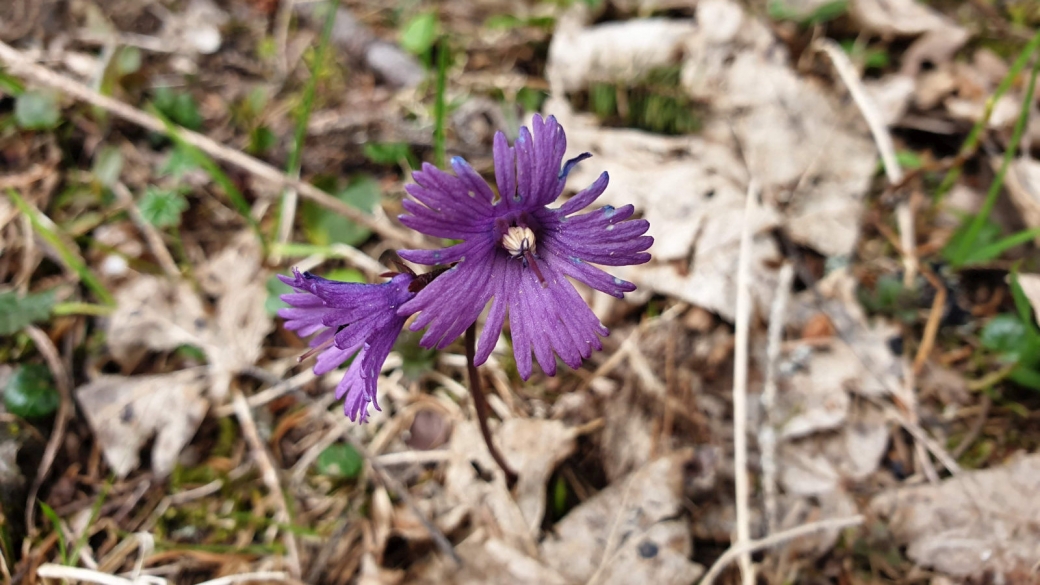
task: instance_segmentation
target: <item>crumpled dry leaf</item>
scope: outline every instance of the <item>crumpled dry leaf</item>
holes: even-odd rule
[[[613,483],[594,497],[574,509],[554,526],[553,534],[542,543],[541,552],[544,562],[572,582],[585,583],[598,572],[608,583],[692,583],[703,573],[703,567],[688,560],[693,548],[687,521],[674,519],[682,508],[684,470],[694,453],[690,450],[684,450],[651,462],[625,478]]]
[[[631,80],[650,69],[674,64],[681,51],[681,44],[686,37],[696,32],[693,22],[660,18],[650,18],[608,23],[594,27],[567,26],[561,22],[550,45],[546,75],[556,87],[568,92],[583,89],[590,81],[607,82]],[[601,47],[614,47],[612,51],[602,51]]]
[[[605,167],[611,170],[611,184],[601,201],[616,205],[632,202],[652,226],[654,263],[619,271],[645,288],[692,302],[732,320],[735,309],[734,280],[748,179],[744,164],[762,187],[764,204],[757,206],[750,220],[754,239],[752,254],[752,295],[759,313],[766,314],[775,288],[775,267],[781,255],[769,231],[782,226],[792,239],[830,256],[850,254],[858,236],[863,199],[875,170],[876,152],[862,124],[850,129],[848,120],[860,119],[843,110],[829,93],[797,75],[789,64],[786,49],[762,22],[747,15],[739,5],[728,0],[706,0],[697,3],[695,20],[670,21],[668,25],[687,32],[681,42],[681,88],[711,109],[706,126],[698,137],[665,137],[632,130],[600,128],[592,116],[573,113],[562,95],[596,80],[599,69],[588,75],[590,57],[577,58],[569,48],[581,39],[583,55],[595,55],[596,63],[625,64],[608,68],[616,80],[621,75],[640,76],[650,42],[660,42],[658,56],[675,51],[675,37],[662,33],[657,40],[637,35],[645,27],[664,26],[659,20],[611,23],[606,35],[602,25],[586,26],[570,12],[562,19],[551,45],[547,69],[553,96],[545,106],[567,127],[570,153],[591,152],[598,157],[573,169],[573,184],[590,184]],[[615,39],[638,36],[638,43]]]
[[[1011,199],[1027,226],[1031,228],[1040,227],[1040,162],[1034,159],[1026,157],[1021,157],[1013,160],[1007,172],[1005,184]],[[998,167],[1003,161],[992,161]]]
[[[166,13],[160,37],[173,48],[174,52],[182,54],[211,54],[219,50],[222,43],[222,37],[219,27],[227,22],[230,17],[226,12],[210,0],[191,0],[181,14]]]
[[[779,531],[795,528],[811,522],[841,518],[847,518],[859,512],[855,501],[845,490],[839,489],[820,494],[810,498],[794,495],[786,495],[780,498],[780,510]],[[828,553],[837,543],[841,530],[834,529],[817,531],[793,540],[786,544],[785,549],[790,554],[805,557],[818,558]]]
[[[484,529],[479,529],[454,548],[463,562],[460,568],[441,556],[431,557],[413,569],[417,582],[426,584],[479,585],[494,583],[512,583],[556,585],[568,585],[568,581],[555,571],[547,567],[535,559],[515,549],[501,539],[489,537]]]
[[[888,527],[898,543],[907,545],[907,555],[916,563],[958,577],[980,576],[984,573],[996,573],[1011,582],[1029,582],[1040,554],[1040,455],[1019,455],[998,468],[964,472],[937,485],[925,485],[893,489],[874,497],[869,508],[888,522]]]
[[[130,377],[104,375],[77,389],[75,396],[96,437],[106,461],[118,477],[123,477],[139,465],[139,450],[155,435],[151,458],[152,471],[158,477],[164,477],[172,471],[181,450],[193,437],[208,408],[208,403],[203,393],[208,384],[205,368],[195,368],[162,375]]]
[[[1032,307],[1034,314],[1034,318],[1040,326],[1040,274],[1020,274],[1017,276],[1019,284]]]
[[[262,340],[273,328],[273,321],[263,308],[267,293],[260,270],[260,251],[252,234],[241,234],[231,244],[198,270],[199,282],[206,293],[217,297],[214,316],[208,316],[201,301],[188,284],[149,275],[141,275],[116,292],[117,308],[108,321],[107,342],[114,358],[124,365],[134,365],[146,351],[167,351],[186,344],[201,347],[210,363],[211,395],[217,400],[225,395],[233,375],[254,364],[260,355]]]
[[[564,426],[562,422],[536,419],[509,419],[501,424],[494,434],[497,447],[518,476],[515,498],[506,487],[504,477],[485,447],[478,426],[470,421],[459,422],[453,431],[450,446],[451,455],[445,470],[444,484],[447,498],[441,503],[451,506],[442,512],[457,522],[463,510],[471,516],[483,509],[490,513],[476,514],[482,521],[493,521],[494,534],[501,534],[504,541],[514,548],[533,556],[536,551],[536,540],[545,511],[547,482],[555,466],[572,453],[575,447],[575,431]],[[494,480],[486,481],[475,468],[474,461],[483,472],[494,474]]]
[[[803,496],[817,496],[840,490],[845,482],[863,480],[876,470],[886,450],[889,439],[889,433],[884,414],[877,408],[870,405],[857,405],[848,416],[847,422],[836,432],[821,433],[798,440],[782,442],[778,450],[778,465],[781,483],[788,494]]]
[[[805,324],[823,314],[837,318],[845,334],[844,338],[833,337],[824,345],[818,340],[808,339],[788,345],[782,355],[780,366],[780,388],[773,416],[779,423],[778,435],[783,438],[803,437],[819,431],[835,429],[847,420],[852,394],[875,397],[902,392],[903,361],[890,349],[889,340],[901,333],[897,327],[878,321],[870,324],[856,297],[856,280],[847,269],[837,269],[816,284],[822,304],[818,304],[816,295],[809,291],[798,294],[792,300],[788,314],[788,325],[795,329],[804,329]]]
[[[900,36],[914,36],[928,32],[945,31],[960,27],[934,9],[916,0],[853,0],[849,5],[850,14],[864,29],[885,35]]]

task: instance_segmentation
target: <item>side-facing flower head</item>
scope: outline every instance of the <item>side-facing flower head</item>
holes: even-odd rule
[[[415,295],[408,289],[414,277],[409,274],[397,274],[383,284],[366,284],[333,281],[293,269],[294,277],[279,275],[281,280],[298,291],[280,297],[292,307],[279,310],[278,315],[286,320],[285,327],[303,337],[314,335],[309,344],[313,352],[320,352],[314,367],[314,374],[322,375],[338,367],[354,355],[353,361],[334,392],[338,400],[345,397],[344,412],[353,421],[366,421],[370,402],[378,411],[377,392],[378,375],[407,318],[396,315],[398,308]]]
[[[602,346],[599,337],[608,333],[566,277],[619,298],[636,287],[592,265],[628,265],[648,262],[652,238],[644,235],[650,225],[644,219],[628,220],[634,211],[632,204],[618,208],[606,206],[589,213],[574,216],[601,195],[609,182],[607,172],[557,209],[547,207],[562,194],[568,174],[575,164],[591,156],[586,153],[561,165],[566,148],[566,135],[554,117],[533,117],[532,132],[522,127],[513,148],[500,131],[494,138],[494,161],[498,196],[464,159],[452,158],[453,175],[427,164],[412,175],[416,181],[405,189],[415,199],[403,202],[407,213],[400,218],[405,225],[430,236],[463,240],[443,250],[407,250],[400,253],[405,259],[425,265],[454,265],[401,307],[401,315],[419,313],[411,329],[427,328],[421,343],[427,347],[444,348],[474,323],[488,302],[492,304],[476,350],[476,365],[487,360],[500,334],[508,310],[518,372],[527,380],[532,371],[532,351],[546,374],[555,375],[555,353],[573,369]]]

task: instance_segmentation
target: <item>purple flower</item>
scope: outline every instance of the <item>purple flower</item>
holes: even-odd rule
[[[573,369],[602,346],[599,337],[609,334],[566,277],[619,298],[636,287],[595,267],[591,263],[616,266],[646,263],[653,238],[643,235],[650,225],[644,219],[626,221],[634,212],[633,206],[605,207],[583,215],[571,215],[589,206],[607,188],[607,172],[557,209],[548,207],[562,194],[568,172],[590,154],[583,154],[561,165],[566,148],[566,135],[554,117],[533,117],[533,134],[524,127],[512,148],[500,132],[494,139],[494,164],[499,197],[464,159],[452,158],[453,175],[427,164],[413,174],[416,183],[405,187],[414,200],[403,202],[407,213],[400,218],[405,225],[430,236],[463,240],[443,250],[405,250],[400,256],[422,265],[455,265],[435,279],[399,310],[402,315],[419,314],[411,329],[428,328],[420,343],[427,347],[444,348],[474,323],[489,301],[491,306],[476,352],[477,366],[487,360],[498,338],[508,310],[517,369],[525,381],[532,374],[531,350],[548,376],[556,373],[555,353]]]
[[[387,282],[376,285],[333,281],[294,269],[294,279],[280,274],[280,279],[298,292],[280,296],[292,307],[279,310],[278,315],[286,320],[285,327],[303,337],[316,334],[310,341],[311,353],[320,352],[314,367],[314,374],[322,375],[338,367],[354,355],[354,359],[336,389],[337,400],[345,397],[344,412],[353,421],[367,419],[369,402],[378,410],[377,383],[379,373],[407,318],[397,315],[397,309],[415,295],[408,289],[414,277],[409,274],[397,274]]]

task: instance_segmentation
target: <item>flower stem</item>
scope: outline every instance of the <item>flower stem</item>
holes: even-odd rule
[[[488,426],[489,406],[483,391],[478,370],[475,365],[475,350],[476,328],[474,323],[467,330],[465,334],[465,341],[467,360],[467,367],[470,389],[482,434],[490,454],[505,474],[507,485],[511,488],[516,482],[517,476],[494,445],[492,439],[490,430]]]

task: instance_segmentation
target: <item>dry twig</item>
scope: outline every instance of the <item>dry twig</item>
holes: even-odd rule
[[[736,546],[741,546],[750,541],[750,486],[747,456],[747,396],[751,302],[749,285],[752,236],[750,217],[755,205],[758,189],[757,182],[753,178],[749,183],[746,197],[740,243],[737,278],[733,399],[734,435],[734,459],[736,514]],[[743,553],[739,556],[744,585],[753,585],[755,581],[754,570],[749,553]]]
[[[834,530],[847,528],[860,525],[865,521],[865,517],[860,515],[850,517],[824,520],[806,524],[757,540],[753,540],[743,543],[736,543],[720,556],[700,581],[700,585],[711,585],[734,558],[785,543],[785,542],[823,530]]]
[[[366,227],[388,239],[413,246],[423,246],[423,239],[416,233],[398,229],[387,222],[379,221],[308,183],[287,175],[278,169],[244,153],[221,144],[203,135],[181,128],[178,132],[180,138],[214,158],[236,167],[280,187],[294,189],[303,197],[340,214],[357,223]],[[35,63],[19,51],[0,41],[0,61],[7,65],[9,72],[37,84],[61,91],[68,95],[102,109],[151,131],[166,134],[168,130],[160,119],[125,103],[101,94],[85,85]]]

